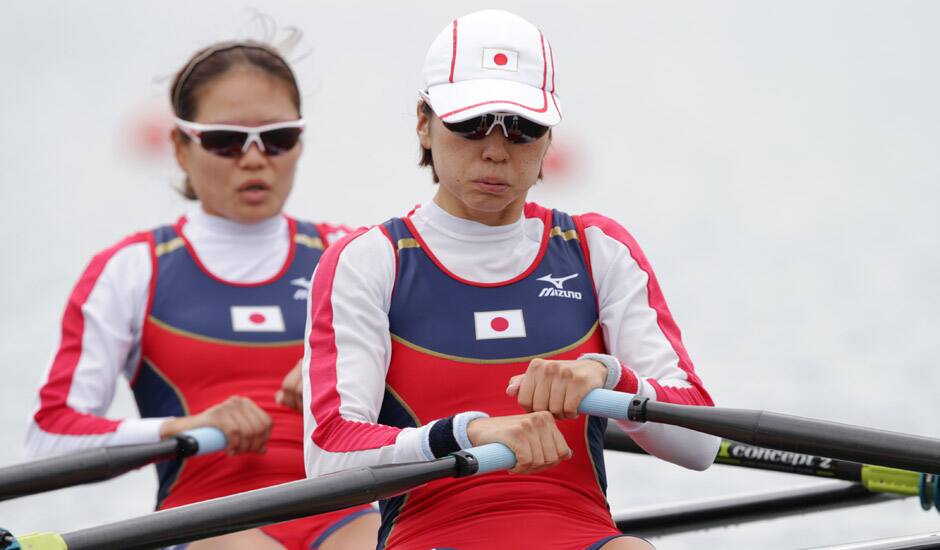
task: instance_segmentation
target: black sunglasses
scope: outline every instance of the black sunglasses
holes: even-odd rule
[[[538,124],[523,117],[509,113],[490,113],[459,122],[451,123],[442,121],[444,126],[452,132],[466,139],[473,140],[479,140],[489,135],[496,126],[500,126],[506,139],[512,143],[521,144],[531,143],[541,138],[549,131],[549,127]]]
[[[304,126],[304,119],[275,123],[254,127],[220,124],[205,124],[176,119],[176,126],[183,132],[199,143],[206,151],[219,156],[232,158],[238,157],[247,152],[252,143],[256,143],[263,154],[273,156],[283,154],[294,148],[300,139]]]

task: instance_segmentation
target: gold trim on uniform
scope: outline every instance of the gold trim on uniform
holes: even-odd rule
[[[301,245],[314,249],[323,250],[324,248],[323,242],[321,238],[317,237],[313,237],[305,234],[296,233],[294,238],[294,242]]]
[[[415,427],[421,427],[422,423],[413,410],[401,397],[390,385],[386,384],[386,389],[411,418],[415,424]]]
[[[177,237],[171,240],[160,244],[155,247],[155,253],[158,258],[164,254],[172,252],[181,247],[185,244],[183,239],[181,237]]]
[[[572,230],[562,231],[559,226],[554,226],[550,232],[550,237],[561,237],[566,241],[574,239],[577,240],[578,238],[577,230],[573,229]]]
[[[184,416],[188,416],[191,414],[189,406],[183,393],[163,372],[152,360],[143,355],[141,368],[150,367],[156,376],[163,380],[172,390],[180,401],[183,411]],[[175,473],[173,481],[169,486],[166,494],[169,495],[175,487],[181,476],[189,461],[183,460],[179,468]]]
[[[174,327],[150,315],[147,319],[159,327],[169,332],[189,338],[208,343],[245,347],[260,347],[264,348],[285,347],[300,345],[304,343],[304,339],[273,342],[245,342],[221,339],[202,335]]]
[[[416,239],[412,238],[402,238],[397,241],[397,249],[399,250],[413,248],[420,248],[420,244]]]
[[[590,456],[589,461],[591,465],[595,480],[597,484],[597,487],[601,494],[604,495],[603,485],[593,456]],[[590,455],[590,439],[589,435],[591,418],[586,415],[584,423],[585,427],[584,432],[584,439],[585,447]]]
[[[478,359],[446,354],[431,350],[410,342],[395,334],[391,334],[391,339],[409,348],[422,353],[436,357],[463,363],[484,364],[498,364],[528,362],[535,358],[539,358],[557,355],[574,349],[586,342],[595,332],[598,326],[598,322],[596,320],[589,331],[582,337],[573,343],[558,349],[549,351],[535,355],[520,357],[492,359]]]

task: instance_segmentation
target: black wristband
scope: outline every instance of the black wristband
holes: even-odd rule
[[[452,416],[436,421],[429,431],[428,436],[429,446],[432,453],[436,458],[442,458],[460,450],[461,449],[454,435],[453,430],[454,417]]]

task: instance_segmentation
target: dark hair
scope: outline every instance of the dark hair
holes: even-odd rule
[[[433,157],[431,149],[428,149],[419,143],[420,157],[418,165],[422,167],[427,166],[431,167],[433,182],[438,183],[440,181],[435,169],[434,164]],[[433,116],[433,111],[431,107],[423,98],[420,102],[420,108],[422,113],[429,117]],[[543,171],[541,166],[536,180],[543,180]],[[549,130],[549,139],[551,139],[551,130]]]
[[[198,107],[196,93],[206,85],[238,65],[245,65],[259,69],[269,76],[281,79],[289,85],[292,100],[300,115],[301,109],[301,101],[299,87],[293,72],[287,62],[274,48],[263,43],[251,40],[219,42],[197,51],[177,73],[170,88],[170,98],[174,113],[179,118],[185,120],[194,120]],[[196,201],[197,197],[187,177],[181,192],[188,199]],[[184,133],[176,132],[184,140],[190,139]]]

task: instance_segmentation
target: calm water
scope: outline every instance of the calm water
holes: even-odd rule
[[[766,409],[929,435],[940,435],[934,392],[940,378],[934,363],[940,352],[940,257],[938,242],[940,91],[935,52],[940,51],[937,2],[841,2],[503,3],[541,26],[555,47],[565,122],[554,134],[558,168],[535,191],[535,200],[573,212],[597,210],[628,226],[652,261],[699,372],[720,405]],[[171,189],[180,177],[165,151],[145,144],[150,118],[160,115],[168,75],[197,47],[214,40],[259,34],[248,8],[231,10],[229,2],[61,3],[38,1],[8,6],[0,20],[0,152],[0,188],[7,205],[0,219],[0,378],[1,465],[23,460],[22,435],[51,352],[65,298],[91,254],[131,232],[175,219],[186,207]],[[297,67],[306,94],[307,146],[289,211],[298,216],[357,224],[378,222],[432,196],[429,175],[415,168],[414,104],[425,47],[452,16],[481,7],[474,3],[377,5],[364,2],[277,2],[266,8],[278,21],[304,29]],[[659,548],[790,548],[940,530],[940,518],[910,500],[659,538]],[[717,467],[699,475],[643,457],[609,455],[610,498],[613,509],[816,483],[813,479]],[[147,469],[105,483],[0,504],[0,525],[20,533],[41,530],[63,531],[146,513],[152,508],[156,476]],[[136,413],[128,391],[121,387],[110,415],[116,419]]]

